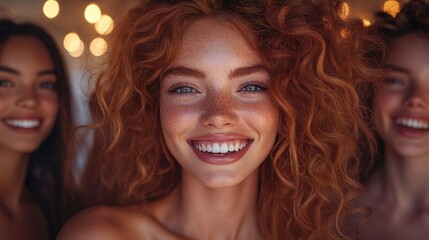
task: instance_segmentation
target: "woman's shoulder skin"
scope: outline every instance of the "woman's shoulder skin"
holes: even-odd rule
[[[57,240],[87,240],[98,239],[109,240],[132,239],[140,239],[149,240],[153,239],[180,240],[184,238],[176,236],[158,222],[156,218],[147,213],[140,205],[128,205],[126,206],[117,206],[113,207],[109,206],[98,206],[83,211],[67,222],[58,235]]]

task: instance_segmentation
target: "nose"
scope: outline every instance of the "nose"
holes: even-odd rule
[[[17,105],[24,108],[34,108],[38,103],[38,99],[36,89],[32,86],[21,86],[18,90]]]
[[[238,119],[237,110],[235,102],[233,98],[230,94],[214,93],[209,93],[204,102],[203,108],[203,113],[201,116],[201,123],[205,126],[213,128],[220,128],[232,125],[236,123]]]
[[[409,93],[405,102],[406,107],[419,108],[427,108],[429,105],[429,92],[426,92],[424,88],[422,86],[414,85],[410,87],[410,89]]]

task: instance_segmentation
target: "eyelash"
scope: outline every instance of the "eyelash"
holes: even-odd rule
[[[243,85],[238,92],[253,93],[257,93],[266,91],[267,89],[266,85],[259,82],[251,82]],[[190,94],[199,93],[199,91],[192,87],[188,85],[184,84],[178,84],[169,88],[168,92],[174,94],[182,95],[186,94]],[[247,90],[245,89],[250,87],[252,87],[252,90],[248,89]]]
[[[384,78],[383,83],[393,85],[398,85],[396,84],[404,85],[405,83],[404,81],[397,78],[390,77],[385,79]]]
[[[9,87],[13,86],[11,82],[7,80],[2,80],[4,79],[0,80],[0,87]]]
[[[198,91],[196,89],[185,84],[178,84],[171,87],[168,92],[174,94],[182,95],[185,94],[189,94],[198,93]],[[190,91],[183,91],[183,89],[187,89]]]
[[[46,82],[42,82],[40,85],[40,87],[42,87],[44,89],[49,89],[56,90],[57,88],[57,84],[55,82],[47,81]]]
[[[241,86],[240,91],[242,91],[250,93],[254,93],[266,91],[267,89],[266,85],[259,82],[249,82],[251,83],[246,83],[242,88]],[[254,88],[254,90],[245,90],[245,88],[247,88],[250,87]]]
[[[55,90],[57,89],[57,85],[56,82],[48,81],[44,81],[46,82],[42,82],[38,85],[43,89],[50,90]],[[11,81],[8,80],[0,79],[0,87],[12,87],[14,86]]]

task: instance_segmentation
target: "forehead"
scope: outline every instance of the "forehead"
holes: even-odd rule
[[[429,69],[429,36],[427,33],[426,35],[414,33],[410,33],[392,41],[391,51],[388,56],[387,63],[403,67],[407,69],[413,69],[417,67],[421,67],[425,66]]]
[[[48,50],[41,40],[31,36],[12,36],[0,45],[0,64],[4,65],[18,69],[31,66],[45,70],[53,68],[53,62]]]
[[[221,61],[227,57],[233,55],[237,57],[254,59],[259,54],[250,46],[251,41],[248,36],[244,36],[242,31],[235,25],[227,20],[224,20],[212,18],[203,18],[189,25],[184,33],[178,56],[176,60],[180,61],[184,60],[188,61],[192,59],[200,59],[206,56],[210,56],[210,58],[216,58]]]

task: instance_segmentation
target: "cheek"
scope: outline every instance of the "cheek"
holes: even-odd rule
[[[59,111],[60,106],[59,105],[59,101],[57,96],[43,96],[45,97],[41,97],[40,101],[41,107],[47,116],[48,116],[55,119]]]
[[[401,98],[400,94],[392,92],[386,91],[382,91],[384,92],[380,92],[375,96],[374,101],[374,112],[375,116],[377,114],[381,115],[391,113],[389,112],[393,111],[398,108],[401,107]]]
[[[184,106],[171,101],[167,101],[167,100],[161,97],[160,102],[160,121],[162,130],[165,140],[167,144],[172,141],[172,139],[177,137],[186,132],[191,126],[195,126],[195,115],[197,111],[194,106]]]
[[[279,127],[279,116],[278,109],[276,109],[272,103],[268,101],[258,103],[254,104],[244,107],[242,111],[247,117],[248,122],[251,122],[261,133],[265,134],[266,137],[271,138],[275,138]]]

